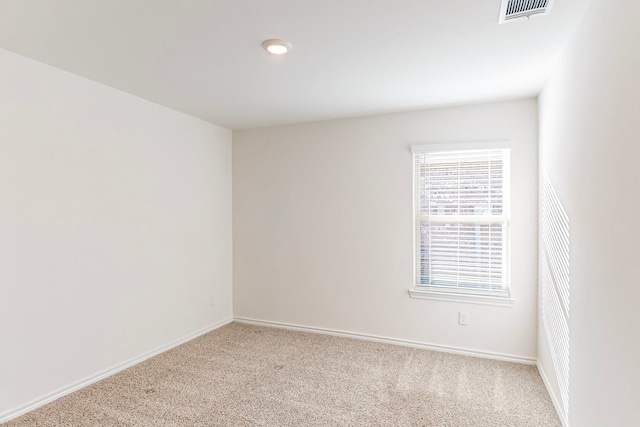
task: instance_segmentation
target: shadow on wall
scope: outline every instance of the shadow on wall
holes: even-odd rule
[[[547,339],[550,344],[552,358],[557,376],[565,416],[568,417],[569,401],[569,357],[570,353],[569,328],[570,303],[569,224],[569,219],[556,193],[545,170],[543,176],[543,213],[542,284],[542,318]]]

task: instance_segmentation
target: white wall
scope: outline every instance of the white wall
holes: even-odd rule
[[[231,266],[231,131],[16,55],[0,49],[0,419],[32,401],[226,319],[232,315]],[[217,297],[217,306],[209,307],[209,295]]]
[[[554,75],[544,89],[540,99],[541,165],[547,171],[570,218],[571,285],[569,422],[572,427],[610,426],[629,427],[640,425],[640,333],[637,328],[640,321],[640,269],[639,265],[640,243],[640,77],[640,3],[631,1],[608,2],[595,0],[586,14]],[[546,354],[541,352],[541,362],[546,373],[554,370]],[[543,329],[539,327],[541,351],[546,347]]]
[[[535,98],[518,101],[305,124],[254,130],[233,131],[234,280],[234,316],[274,322],[339,330],[528,358],[536,358],[537,254],[537,106]],[[510,308],[409,298],[408,291],[413,282],[412,263],[412,144],[435,142],[488,140],[509,138],[512,142],[512,287],[516,305]],[[470,323],[467,327],[457,325],[458,310],[469,311]]]

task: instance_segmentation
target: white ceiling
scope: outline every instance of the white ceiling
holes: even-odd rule
[[[539,92],[590,0],[556,0],[551,15],[498,25],[499,0],[57,0],[0,0],[0,47],[232,129],[249,128],[532,96]],[[269,55],[260,46],[262,40],[281,37],[293,43],[293,50],[283,58]]]

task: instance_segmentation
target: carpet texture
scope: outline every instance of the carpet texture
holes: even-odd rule
[[[446,426],[456,427],[549,426],[560,427],[560,423],[536,367],[365,341],[232,323],[6,423],[4,427],[41,426]]]

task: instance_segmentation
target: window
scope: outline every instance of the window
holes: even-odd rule
[[[426,294],[455,296],[466,295],[472,300],[478,296],[509,298],[508,276],[509,208],[509,149],[503,144],[484,144],[470,143],[464,144],[412,146],[414,167],[415,281],[412,296],[422,296]]]

